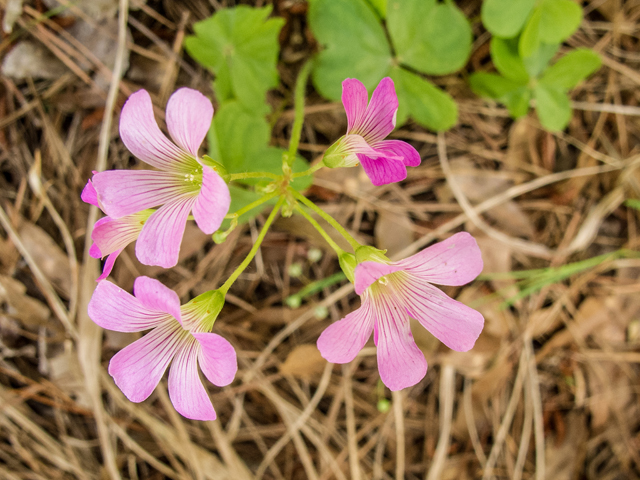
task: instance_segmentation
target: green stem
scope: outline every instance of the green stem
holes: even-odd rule
[[[304,109],[305,91],[312,64],[312,61],[307,61],[300,71],[296,81],[294,97],[294,119],[290,141],[288,152],[288,160],[289,166],[291,166],[298,148],[301,135],[304,118]]]
[[[312,210],[319,214],[324,219],[346,239],[354,251],[358,248],[362,246],[353,236],[332,217],[308,199],[294,189],[289,186],[289,190],[295,198]]]
[[[268,178],[276,180],[278,179],[278,175],[268,172],[246,172],[244,173],[230,174],[227,176],[227,180],[230,181],[240,180],[250,178]]]
[[[296,209],[320,234],[336,253],[339,256],[345,252],[335,242],[319,224],[316,220],[307,213],[300,205],[296,205]]]
[[[247,205],[243,207],[232,214],[228,214],[224,217],[227,219],[236,218],[253,209],[270,200],[280,194],[278,191],[274,191]]]
[[[255,256],[268,230],[275,219],[285,199],[284,197],[280,197],[274,208],[268,217],[260,232],[256,241],[252,247],[248,255],[227,280],[219,289],[224,296],[226,294],[231,286],[239,276],[246,268]]]
[[[295,173],[292,176],[293,179],[302,177],[310,175],[324,166],[324,162],[320,161],[310,168],[306,170],[301,172]]]

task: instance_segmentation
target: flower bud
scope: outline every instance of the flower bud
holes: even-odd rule
[[[358,264],[367,261],[372,261],[382,263],[389,263],[390,259],[385,256],[386,250],[382,250],[369,246],[361,246],[356,250],[355,255]]]

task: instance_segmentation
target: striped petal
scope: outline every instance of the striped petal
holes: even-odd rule
[[[121,250],[130,243],[136,240],[145,222],[150,217],[150,212],[147,211],[142,213],[130,215],[119,219],[113,219],[109,217],[104,217],[98,220],[94,226],[91,237],[101,252],[102,256],[108,255],[118,250]]]
[[[211,234],[218,230],[223,220],[229,209],[231,200],[229,189],[227,185],[224,181],[214,170],[207,166],[203,166],[203,175],[202,186],[195,203],[193,207],[193,215],[197,225],[204,233]]]
[[[198,356],[200,367],[209,381],[215,385],[220,387],[228,385],[232,382],[237,371],[237,359],[235,350],[231,344],[221,336],[216,334],[203,332],[204,333],[192,333],[200,345]]]
[[[117,258],[123,249],[120,249],[115,251],[108,255],[106,259],[104,264],[102,274],[96,279],[97,283],[107,278],[110,274]]]
[[[407,172],[406,167],[401,158],[397,157],[387,157],[383,152],[379,151],[379,157],[375,158],[365,155],[357,155],[363,167],[365,172],[375,186],[384,185],[401,181],[407,177]]]
[[[151,310],[138,299],[109,281],[102,281],[97,286],[88,305],[88,315],[96,324],[105,329],[123,332],[137,332],[147,330],[158,326],[169,318],[166,313],[156,310]]]
[[[96,190],[102,208],[109,217],[119,218],[164,204],[189,191],[195,190],[192,184],[185,182],[183,177],[170,173],[145,170],[128,171],[120,170],[112,170],[98,173],[93,178],[93,184]]]
[[[83,190],[81,194],[81,200],[85,202],[94,206],[99,207],[97,193],[93,185],[91,180],[88,181]]]
[[[180,247],[189,214],[196,200],[195,196],[184,196],[165,204],[149,217],[138,238],[135,249],[136,255],[140,262],[146,265],[156,265],[166,268],[174,267],[178,262]]]
[[[376,334],[373,339],[376,340],[378,364],[381,380],[390,390],[395,391],[415,385],[426,375],[427,363],[423,354],[417,346],[411,333],[409,320],[397,298],[390,294],[379,294],[373,298],[376,321]]]
[[[323,358],[332,363],[347,363],[353,360],[364,346],[371,335],[374,320],[370,302],[363,298],[361,307],[348,315],[344,318],[326,328],[319,337],[317,342],[317,346]]]
[[[358,264],[355,270],[355,283],[354,281],[355,291],[358,295],[362,295],[366,289],[383,276],[396,272],[403,269],[393,264],[388,264],[372,261],[366,261]]]
[[[342,101],[347,117],[348,123],[347,134],[351,133],[354,128],[358,125],[361,118],[366,112],[368,97],[368,93],[366,87],[359,80],[348,78],[342,82]]]
[[[483,268],[483,263],[480,250],[474,238],[468,232],[460,232],[441,242],[435,244],[410,257],[396,263],[402,269],[426,282],[444,285],[459,286],[471,282],[480,274]]]
[[[113,377],[116,384],[130,401],[137,402],[144,401],[155,389],[175,354],[184,346],[185,340],[181,326],[174,320],[168,320],[140,339],[118,352],[111,360],[109,366],[109,374]],[[99,285],[107,283],[102,281]]]
[[[200,347],[198,342],[191,337],[177,354],[170,370],[168,384],[169,396],[177,412],[187,418],[195,420],[216,420],[216,414],[210,399],[199,377],[197,357]]]
[[[123,107],[120,118],[119,131],[123,142],[133,155],[148,164],[165,171],[181,171],[193,161],[187,153],[176,146],[162,133],[155,119],[152,102],[150,96],[146,90],[139,90],[130,96]]]
[[[143,305],[151,310],[165,313],[170,315],[180,322],[181,318],[180,305],[180,301],[177,293],[167,287],[157,280],[145,276],[137,277],[134,283],[134,294],[140,301]]]
[[[425,282],[420,278],[409,274],[403,283],[403,287],[399,292],[402,298],[402,302],[409,316],[416,320],[433,335],[448,347],[456,351],[468,351],[473,347],[483,328],[484,319],[481,313],[449,297],[436,287]]]
[[[174,92],[169,99],[166,109],[166,123],[170,134],[175,143],[194,157],[198,158],[198,149],[206,136],[211,125],[213,114],[213,107],[210,100],[197,90],[184,87]]]
[[[395,129],[398,105],[398,101],[393,80],[388,77],[384,77],[380,82],[374,91],[365,113],[360,117],[358,122],[354,129],[354,133],[360,134],[371,144],[383,139]]]
[[[400,140],[386,140],[375,144],[374,148],[378,151],[386,154],[388,158],[400,158],[405,166],[415,167],[420,165],[421,161],[420,155],[414,147],[408,143]]]

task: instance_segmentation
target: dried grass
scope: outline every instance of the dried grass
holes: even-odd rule
[[[619,258],[547,286],[504,311],[486,298],[495,291],[514,293],[512,280],[484,280],[446,292],[482,311],[488,323],[474,350],[466,353],[450,352],[422,331],[413,332],[430,365],[426,378],[412,389],[392,394],[380,386],[374,348],[366,347],[353,363],[338,368],[310,356],[302,363],[291,353],[314,344],[322,329],[359,305],[351,285],[328,287],[299,309],[289,310],[283,299],[308,283],[339,271],[335,258],[328,251],[318,263],[307,260],[309,248],[327,248],[319,238],[303,234],[296,223],[283,219],[267,237],[258,260],[233,288],[216,326],[237,348],[240,368],[236,381],[224,389],[208,387],[220,419],[215,422],[189,422],[174,412],[163,385],[145,403],[133,404],[123,396],[105,370],[110,357],[136,336],[101,331],[85,314],[99,265],[87,255],[86,234],[98,214],[78,200],[81,188],[93,169],[128,167],[132,160],[117,137],[117,115],[127,93],[148,87],[160,107],[176,86],[187,85],[209,92],[211,76],[182,54],[181,45],[193,22],[232,2],[170,1],[140,4],[114,29],[97,22],[70,3],[61,2],[121,48],[132,51],[128,73],[119,61],[113,69],[68,35],[60,18],[41,19],[42,3],[26,3],[15,27],[18,35],[43,43],[71,72],[59,79],[17,83],[3,77],[0,101],[0,221],[3,233],[0,239],[0,478],[5,479],[354,479],[531,479],[640,479],[640,410],[638,378],[640,358],[640,262]],[[394,258],[404,257],[464,227],[478,237],[485,257],[485,274],[558,266],[622,248],[638,249],[638,212],[623,206],[624,199],[640,197],[639,2],[600,0],[584,4],[586,17],[570,46],[593,48],[603,56],[604,68],[572,93],[575,116],[565,133],[553,135],[541,130],[533,115],[514,123],[502,107],[473,98],[461,74],[434,79],[457,98],[461,122],[452,131],[436,136],[411,123],[393,134],[416,145],[424,160],[401,186],[372,187],[357,169],[319,172],[309,194],[363,240],[394,249]],[[117,282],[128,289],[137,275],[154,275],[186,299],[216,286],[244,258],[262,218],[239,230],[218,246],[192,228],[187,231],[180,265],[171,272],[139,264],[131,251],[124,252],[113,274]],[[281,66],[282,87],[269,99],[282,114],[274,120],[274,144],[284,144],[292,122],[291,97],[297,69],[313,49],[299,2],[277,1],[276,10],[287,17]],[[301,149],[312,161],[347,125],[340,105],[325,102],[309,88]],[[476,41],[469,69],[477,68],[487,60],[486,37],[475,22]],[[469,17],[478,16],[480,1],[459,1]],[[287,268],[293,263],[301,264],[304,275],[292,279]],[[316,318],[317,306],[328,307],[329,319]],[[1,43],[3,54],[16,36]]]

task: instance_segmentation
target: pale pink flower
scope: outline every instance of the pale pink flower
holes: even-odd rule
[[[346,134],[325,153],[325,164],[330,167],[346,167],[361,164],[374,185],[381,185],[405,180],[407,173],[406,166],[416,167],[421,163],[420,155],[410,144],[399,140],[383,140],[395,129],[398,101],[393,81],[390,77],[384,77],[373,93],[369,104],[367,89],[358,79],[347,79],[343,81],[342,101],[347,115],[348,127]]]
[[[202,163],[198,156],[198,150],[210,127],[213,114],[213,108],[210,101],[198,91],[182,87],[172,95],[167,103],[166,118],[167,128],[175,144],[168,140],[159,128],[155,120],[150,95],[144,90],[140,90],[130,96],[122,110],[120,121],[120,136],[127,147],[136,157],[161,171],[143,170],[115,170],[96,173],[91,180],[97,193],[97,203],[110,219],[116,220],[136,214],[155,207],[161,207],[151,214],[142,227],[136,242],[136,255],[141,262],[148,265],[157,265],[167,268],[177,265],[180,246],[188,217],[191,212],[199,228],[209,235],[219,228],[229,208],[230,198],[228,186],[213,168]]]
[[[347,363],[353,360],[366,343],[373,330],[381,379],[393,391],[415,385],[426,375],[427,362],[413,339],[409,319],[413,318],[448,347],[457,351],[466,351],[472,348],[484,325],[483,316],[478,312],[451,298],[431,284],[458,286],[468,283],[478,276],[483,266],[480,250],[472,236],[465,232],[461,232],[414,255],[398,262],[384,263],[366,261],[358,264],[355,270],[355,291],[361,298],[361,307],[324,330],[316,343],[323,357],[333,363]]]
[[[168,383],[169,396],[176,410],[187,418],[198,420],[215,420],[216,414],[206,390],[199,377],[198,364],[209,381],[218,386],[225,386],[233,382],[237,369],[236,353],[230,343],[219,335],[206,331],[211,328],[212,320],[208,317],[207,306],[191,302],[181,307],[177,294],[158,281],[147,277],[138,277],[134,284],[134,297],[109,281],[103,281],[98,284],[87,309],[91,319],[102,328],[123,332],[138,332],[151,329],[151,331],[113,356],[109,364],[109,372],[116,384],[130,401],[141,402],[148,398],[158,384],[168,366],[173,361],[169,372]]]
[[[145,223],[153,212],[152,210],[144,210],[144,211],[116,219],[107,216],[100,219],[96,222],[92,230],[91,237],[94,243],[91,245],[89,253],[94,258],[102,258],[107,257],[104,265],[102,274],[97,278],[98,282],[108,277],[118,256],[127,245],[137,239]],[[90,179],[82,192],[81,198],[85,202],[99,207],[96,192]]]

